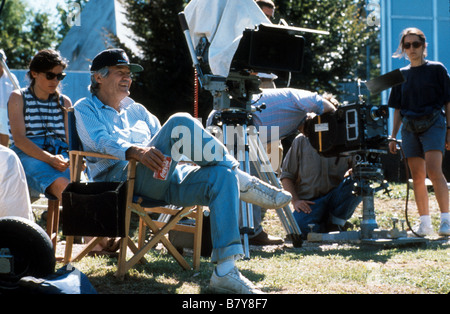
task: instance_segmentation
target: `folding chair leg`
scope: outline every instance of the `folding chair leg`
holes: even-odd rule
[[[191,267],[184,258],[172,244],[165,236],[179,221],[182,217],[188,210],[187,208],[182,210],[174,216],[172,218],[163,228],[159,229],[150,217],[146,216],[143,218],[154,234],[154,236],[148,244],[144,247],[149,249],[155,245],[159,242],[162,242],[172,256],[176,259],[180,266],[187,270],[191,270]],[[146,251],[143,247],[141,250]]]
[[[143,247],[144,245],[145,237],[147,229],[145,224],[142,218],[143,217],[139,217],[139,223],[138,240],[138,247],[139,249]]]
[[[193,252],[193,269],[197,271],[200,267],[201,247],[202,239],[203,217],[203,210],[202,206],[197,206],[196,210],[195,223],[194,237]]]
[[[178,213],[160,230],[148,215],[147,215],[142,218],[145,223],[152,231],[154,235],[150,241],[142,247],[127,261],[126,258],[126,250],[129,242],[132,243],[131,239],[126,238],[121,242],[121,246],[119,256],[118,271],[117,269],[116,277],[123,278],[126,272],[137,263],[144,258],[144,255],[154,246],[159,242],[162,242],[169,252],[184,269],[189,270],[191,269],[191,267],[182,256],[165,236],[170,229],[180,220],[187,210],[182,210]]]
[[[64,264],[68,264],[71,260],[72,254],[72,249],[74,240],[74,236],[66,236],[66,243],[64,259]]]
[[[60,204],[58,199],[48,199],[47,218],[46,231],[53,245],[54,252],[56,253],[56,249],[58,237],[59,223],[60,214],[59,209],[59,204]],[[57,260],[62,260],[62,257],[56,257]]]
[[[84,247],[82,251],[78,253],[75,257],[72,257],[73,238],[75,237],[71,236],[67,236],[66,241],[66,248],[65,252],[64,263],[66,264],[70,262],[76,262],[80,260],[85,256],[103,239],[105,238],[102,237],[95,237],[90,240],[88,244]]]

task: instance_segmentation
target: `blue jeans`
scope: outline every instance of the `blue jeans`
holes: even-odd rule
[[[343,226],[348,219],[352,216],[356,208],[362,200],[362,197],[353,195],[354,181],[349,177],[348,177],[343,180],[339,186],[335,188],[325,195],[321,197],[310,200],[316,203],[311,205],[312,212],[308,214],[301,212],[294,211],[293,215],[297,222],[301,230],[302,234],[307,235],[311,230],[308,224],[314,224],[312,231],[314,232],[327,232],[327,224],[331,223],[336,225]]]
[[[444,115],[440,113],[439,117],[431,127],[426,131],[422,133],[414,133],[409,131],[405,129],[403,124],[401,131],[402,139],[402,148],[404,152],[406,158],[414,157],[418,157],[425,158],[425,152],[433,150],[438,150],[445,154],[446,132],[447,132],[446,125],[446,119]]]
[[[186,114],[175,114],[169,118],[159,131],[152,139],[149,145],[157,148],[164,154],[173,158],[167,180],[161,180],[153,178],[153,171],[141,164],[137,165],[136,173],[135,194],[158,200],[163,200],[170,204],[182,206],[199,205],[209,206],[210,210],[211,234],[213,247],[211,261],[215,262],[231,256],[243,254],[243,250],[238,226],[239,208],[239,185],[237,177],[233,169],[240,164],[229,154],[223,144],[203,128],[199,121]],[[194,161],[196,165],[178,164],[178,152]],[[180,147],[180,140],[184,140],[185,145]],[[203,153],[213,151],[213,154]],[[113,170],[110,176],[114,176]]]

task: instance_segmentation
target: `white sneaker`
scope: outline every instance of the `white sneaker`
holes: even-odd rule
[[[255,177],[251,176],[246,173],[239,170],[238,172],[240,193],[240,199],[248,203],[251,203],[267,209],[267,208],[274,209],[281,208],[285,206],[290,202],[292,197],[290,193],[281,189],[275,187],[266,183]]]
[[[258,289],[245,277],[240,273],[235,266],[229,273],[224,276],[218,276],[215,269],[213,272],[212,276],[210,280],[210,289],[217,293],[226,294],[262,294],[263,292]]]
[[[450,236],[450,222],[446,220],[442,220],[440,226],[439,231],[439,235],[442,236]]]
[[[422,237],[428,236],[432,236],[434,233],[432,226],[424,225],[422,223],[415,227],[413,227],[414,233]]]

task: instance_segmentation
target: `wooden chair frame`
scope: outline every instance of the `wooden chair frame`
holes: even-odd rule
[[[47,207],[46,228],[46,232],[50,239],[52,243],[54,252],[55,252],[55,257],[57,261],[62,261],[64,257],[60,256],[56,256],[57,250],[57,244],[59,229],[60,216],[60,212],[59,207],[60,207],[60,203],[59,199],[52,195],[47,193],[43,194],[47,200]],[[39,197],[31,197],[31,203],[33,203],[39,199],[40,199],[40,195]],[[32,205],[32,209],[36,207],[36,205]]]
[[[56,198],[51,197],[47,197],[48,202],[47,213],[46,231],[51,240],[55,254],[56,254],[57,238],[58,238],[59,224],[60,214],[59,207],[60,201]],[[62,260],[62,257],[56,257],[57,260]]]
[[[162,206],[148,206],[141,196],[136,198],[133,194],[136,171],[136,161],[132,160],[128,163],[125,223],[125,236],[121,239],[116,277],[123,278],[127,271],[137,263],[146,261],[144,255],[153,247],[160,242],[165,246],[168,251],[184,269],[199,269],[200,263],[203,214],[203,208],[199,206],[184,207],[180,209],[174,209]],[[193,268],[176,249],[166,236],[170,230],[177,230],[194,234],[193,257]],[[99,153],[91,152],[87,152],[71,147],[70,152],[69,150],[71,182],[78,182],[80,181],[84,157],[90,157],[116,159],[116,157]],[[64,260],[65,264],[78,261],[91,251],[103,238],[101,237],[94,237],[76,256],[72,257],[73,236],[68,235],[66,238],[66,246]],[[139,215],[139,245],[137,246],[129,236],[131,217],[132,212]],[[149,213],[169,214],[172,218],[166,223],[162,223],[155,221],[150,217]],[[195,226],[189,226],[178,224],[183,217],[191,217],[195,219]],[[145,227],[149,228],[153,235],[146,244],[144,241]],[[75,118],[72,109],[69,113],[69,121],[74,127]],[[127,251],[128,247],[132,251],[133,255],[130,259],[127,259]],[[69,133],[72,137],[78,137],[76,132],[72,129]],[[138,199],[133,202],[133,198]]]

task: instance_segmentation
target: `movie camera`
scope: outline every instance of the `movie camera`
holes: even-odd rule
[[[323,114],[305,122],[304,133],[309,139],[313,147],[323,156],[328,157],[364,152],[386,153],[388,148],[388,128],[387,124],[389,113],[387,106],[377,106],[366,103],[363,96],[360,94],[357,102],[339,106],[335,112]]]
[[[361,224],[361,232],[356,236],[364,241],[373,242],[382,239],[406,236],[406,232],[398,232],[394,233],[379,229],[375,218],[374,201],[374,193],[383,189],[388,193],[388,185],[385,181],[381,161],[381,155],[388,153],[389,136],[387,123],[389,114],[387,106],[377,106],[368,104],[361,93],[361,81],[358,79],[358,100],[352,104],[339,106],[335,112],[317,116],[305,122],[304,133],[309,139],[312,146],[324,157],[353,156],[354,163],[351,177],[355,180],[354,193],[362,196],[363,204],[363,214]],[[404,78],[398,69],[365,83],[370,92],[374,94],[404,82]],[[378,187],[374,187],[373,183],[379,183]]]
[[[335,112],[317,116],[305,122],[304,133],[309,139],[311,144],[319,154],[326,157],[353,156],[354,165],[351,177],[355,180],[354,193],[363,197],[363,218],[361,222],[361,239],[370,239],[374,237],[374,230],[378,228],[375,217],[374,206],[374,192],[383,189],[388,192],[388,186],[384,180],[384,175],[381,162],[381,155],[388,153],[388,129],[387,125],[388,111],[387,106],[374,106],[367,103],[359,91],[358,102],[351,104],[339,106]],[[378,188],[373,188],[373,182],[381,183]],[[358,79],[358,86],[360,91],[360,83]]]
[[[358,79],[357,83],[358,87],[358,99],[355,103],[339,106],[335,112],[317,116],[305,122],[305,134],[309,139],[313,147],[323,156],[328,157],[361,153],[367,154],[372,153],[378,154],[387,153],[388,147],[388,127],[387,125],[389,113],[387,106],[383,105],[379,106],[368,104],[361,92],[361,85],[362,81]],[[372,80],[364,82],[370,92],[375,94],[399,84],[403,83],[405,79],[399,70],[395,70]]]
[[[304,131],[305,135],[309,138],[311,145],[316,149],[318,153],[326,157],[335,157],[345,155],[353,155],[356,162],[354,176],[361,180],[371,180],[381,182],[383,181],[383,174],[380,159],[380,155],[388,153],[389,136],[388,135],[388,120],[389,112],[387,106],[383,105],[378,106],[368,104],[361,92],[361,85],[362,81],[358,79],[358,99],[355,103],[339,106],[335,112],[321,115],[305,121]],[[395,70],[372,80],[365,82],[368,89],[372,94],[378,93],[399,84],[403,83],[405,79],[399,70]]]

